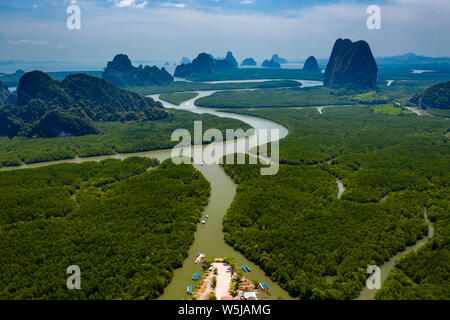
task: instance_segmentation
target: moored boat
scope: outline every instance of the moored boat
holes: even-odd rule
[[[264,288],[264,291],[269,295],[271,295],[270,290],[269,292],[268,286],[264,281],[262,284]]]

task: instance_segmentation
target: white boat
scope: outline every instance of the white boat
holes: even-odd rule
[[[206,221],[204,220],[201,222],[203,226],[205,223],[206,225]]]

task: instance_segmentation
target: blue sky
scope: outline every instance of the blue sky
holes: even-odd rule
[[[304,59],[311,54],[319,58],[328,58],[335,39],[342,37],[367,40],[376,56],[396,55],[411,52],[431,56],[450,56],[450,0],[387,0],[377,1],[249,0],[78,0],[77,4],[81,10],[81,30],[70,30],[66,29],[67,9],[71,0],[0,0],[0,59],[87,61],[109,61],[116,53],[126,53],[134,60],[162,60],[179,61],[182,56],[193,57],[206,50],[216,56],[222,56],[231,49],[239,60],[252,56],[260,61],[276,53],[291,59]],[[366,26],[366,7],[371,4],[380,5],[382,30],[368,30]]]

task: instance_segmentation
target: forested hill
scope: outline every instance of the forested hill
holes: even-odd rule
[[[435,108],[442,109],[450,109],[450,81],[438,83],[428,88],[421,94],[414,96],[410,101],[423,109]]]
[[[52,79],[46,74],[40,71],[34,71],[25,74],[20,80],[17,92],[17,104],[9,104],[0,108],[0,135],[11,137],[19,135],[24,136],[55,137],[60,136],[77,136],[99,132],[93,121],[134,121],[157,120],[169,117],[171,115],[163,109],[161,104],[151,99],[123,89],[102,79],[85,74],[70,75],[60,82]]]
[[[9,94],[9,91],[7,87],[0,81],[0,106],[1,106],[5,103],[7,98]]]

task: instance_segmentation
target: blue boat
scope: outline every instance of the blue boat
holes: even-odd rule
[[[246,269],[250,272],[251,272],[251,270],[248,265],[245,265]]]
[[[270,290],[269,292],[268,287],[266,283],[264,282],[261,284],[263,285],[265,290],[267,294],[271,295]]]
[[[197,275],[197,273],[194,273],[193,277],[192,275],[192,280],[196,280],[195,279]]]
[[[241,266],[242,269],[245,273],[247,271],[245,267],[243,266]]]
[[[189,286],[189,291],[191,295],[192,293],[192,286]]]

